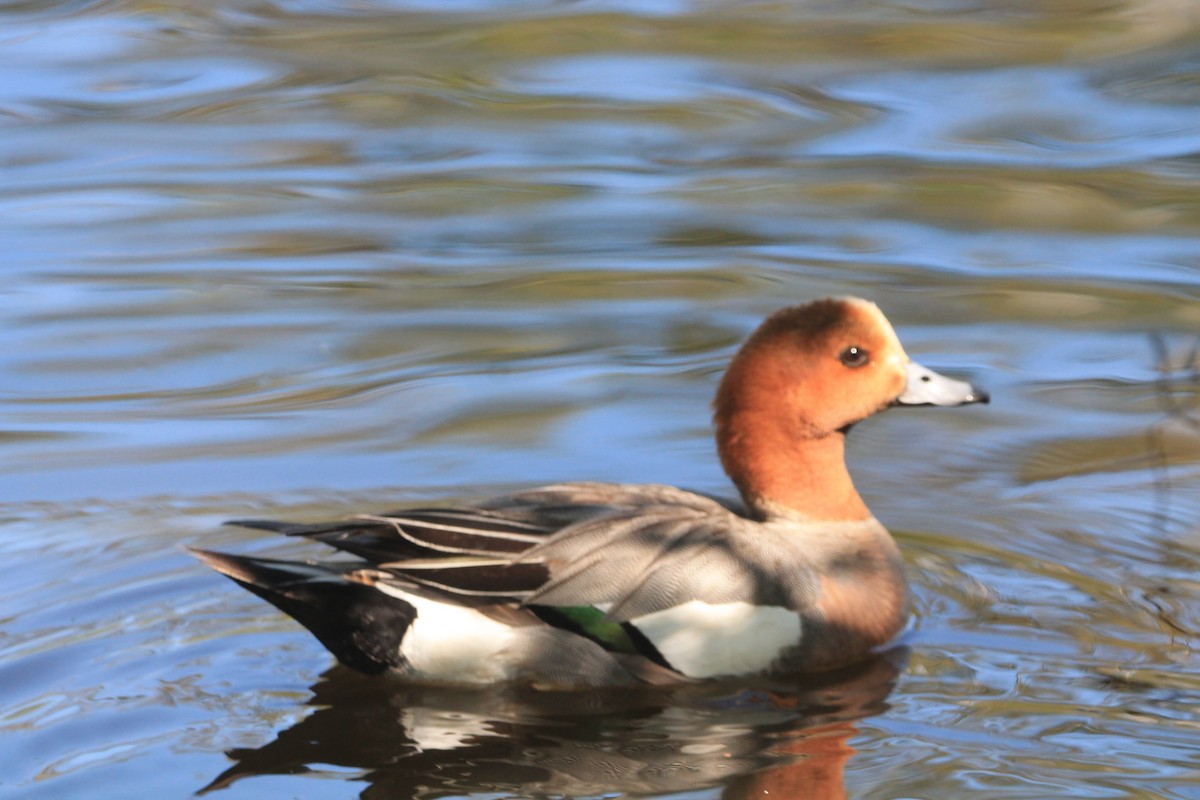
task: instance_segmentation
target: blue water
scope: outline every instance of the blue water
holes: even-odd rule
[[[204,4],[24,3],[0,9],[0,234],[5,266],[0,322],[0,558],[0,797],[189,796],[211,784],[216,797],[763,797],[1199,797],[1200,631],[1200,302],[1200,14],[1180,2],[966,3],[300,2],[218,1]],[[866,296],[883,306],[915,359],[989,387],[988,408],[887,414],[855,429],[849,460],[861,493],[905,549],[916,599],[908,653],[832,685],[729,686],[648,696],[551,698],[519,691],[464,693],[390,686],[345,672],[299,627],[186,557],[183,544],[306,557],[321,551],[219,524],[245,515],[317,519],[571,479],[663,482],[727,493],[709,434],[710,396],[727,357],[762,316],[783,305],[829,294]]]

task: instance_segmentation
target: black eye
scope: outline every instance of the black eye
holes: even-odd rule
[[[845,365],[849,367],[861,367],[868,363],[869,359],[869,352],[862,348],[855,346],[850,346],[843,351],[839,357],[840,361]]]

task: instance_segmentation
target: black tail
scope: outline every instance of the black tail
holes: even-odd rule
[[[406,662],[400,653],[400,644],[416,616],[416,608],[403,600],[384,593],[351,576],[355,566],[322,565],[239,556],[189,548],[190,552],[206,564],[272,604],[304,626],[343,663],[355,669],[372,674],[403,666]]]

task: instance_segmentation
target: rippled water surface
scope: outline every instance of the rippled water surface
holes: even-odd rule
[[[0,232],[5,266],[0,309],[0,796],[7,797],[412,797],[1200,798],[1200,9],[1186,0],[815,2],[385,0],[30,2],[0,8]],[[708,403],[723,364],[758,319],[780,305],[829,294],[857,294],[880,302],[916,359],[989,386],[991,407],[890,413],[856,428],[849,456],[862,495],[903,544],[915,590],[910,649],[823,685],[776,683],[626,694],[411,689],[346,671],[292,621],[187,558],[182,544],[296,556],[319,551],[218,523],[246,515],[317,519],[570,479],[666,482],[728,492],[710,441]]]

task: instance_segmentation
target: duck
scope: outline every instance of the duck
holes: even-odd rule
[[[574,482],[536,487],[464,504],[409,508],[315,524],[236,519],[229,524],[312,540],[349,556],[339,561],[295,561],[191,549],[198,559],[301,623],[342,663],[363,673],[392,675],[411,683],[471,686],[516,683],[551,689],[671,684],[762,676],[824,673],[867,660],[892,644],[908,620],[909,591],[900,547],[855,490],[845,459],[846,437],[856,424],[892,406],[948,407],[990,402],[986,391],[912,362],[879,306],[859,298],[840,296],[787,307],[768,316],[738,349],[719,382],[713,405],[717,456],[739,494],[735,500],[660,484]]]

